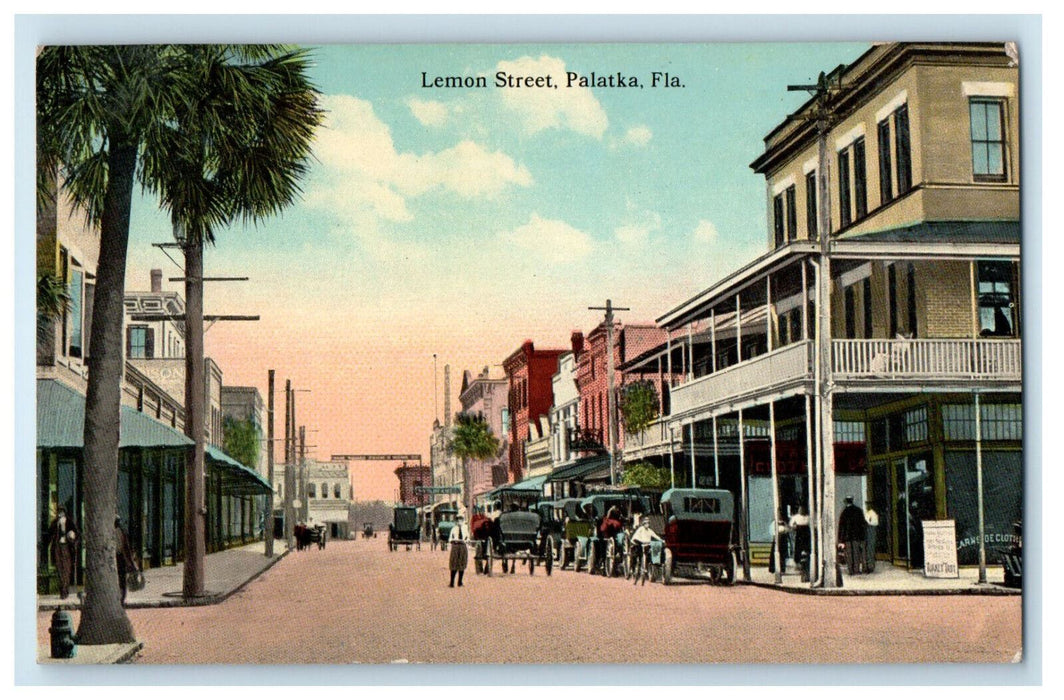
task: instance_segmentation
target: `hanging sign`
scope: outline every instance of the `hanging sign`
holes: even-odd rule
[[[924,573],[926,578],[959,578],[955,520],[942,520],[938,521],[923,520],[924,561]]]

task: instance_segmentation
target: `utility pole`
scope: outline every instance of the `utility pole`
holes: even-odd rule
[[[265,556],[271,559],[274,555],[274,518],[273,513],[274,505],[273,500],[274,476],[274,408],[275,370],[271,368],[268,372],[268,400],[267,423],[267,479],[271,487],[271,491],[268,497],[266,510],[265,541]]]
[[[292,430],[294,409],[293,396],[290,378],[286,382],[285,449],[284,500],[284,509],[285,531],[288,550],[295,549],[294,527],[295,513],[295,483]]]
[[[616,454],[617,432],[617,414],[616,407],[614,367],[614,324],[613,311],[618,310],[626,311],[631,309],[624,307],[613,307],[611,300],[607,299],[605,307],[587,307],[591,310],[604,310],[607,333],[607,365],[608,387],[608,406],[609,418],[608,422],[609,438],[610,472],[610,485],[616,485]]]
[[[836,120],[834,99],[842,92],[840,64],[831,79],[822,71],[816,85],[793,85],[787,87],[788,91],[807,91],[815,97],[814,114],[818,141],[818,163],[817,182],[819,251],[816,282],[819,301],[817,307],[815,352],[818,365],[816,396],[820,420],[821,470],[819,477],[822,489],[820,551],[824,559],[821,571],[821,585],[826,588],[833,588],[836,584],[837,559],[835,511],[835,488],[832,355],[831,334],[831,231],[827,137]]]
[[[306,430],[305,426],[299,426],[299,460],[300,490],[302,503],[301,514],[301,518],[304,523],[308,520],[309,510],[305,456],[306,445],[305,440]]]

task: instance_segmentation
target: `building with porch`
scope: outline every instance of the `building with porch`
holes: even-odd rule
[[[1006,46],[986,43],[946,44],[892,43],[874,46],[854,62],[823,77],[823,99],[813,98],[771,131],[752,169],[766,178],[768,252],[657,319],[670,334],[664,360],[683,369],[680,381],[671,380],[661,441],[679,439],[684,464],[696,482],[732,488],[742,505],[747,538],[755,554],[768,548],[774,512],[784,516],[804,505],[814,517],[814,563],[834,561],[834,528],[845,497],[878,513],[876,558],[912,569],[923,567],[922,520],[955,520],[959,564],[975,565],[979,556],[977,471],[982,473],[987,561],[995,564],[1012,538],[1011,523],[1022,515],[1022,327],[1020,273],[1018,69]],[[650,372],[651,357],[633,371]]]

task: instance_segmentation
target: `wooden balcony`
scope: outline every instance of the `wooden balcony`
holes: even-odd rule
[[[634,434],[625,432],[624,443],[624,460],[639,459],[650,455],[667,454],[670,450],[670,438],[667,417],[662,417],[654,421],[641,433]],[[676,444],[679,445],[679,436],[676,436]]]
[[[863,339],[859,340],[832,340],[834,374],[837,380],[864,379],[965,380],[990,379],[1020,381],[1022,377],[1022,343],[1018,339]]]
[[[727,402],[759,391],[772,389],[808,379],[812,376],[812,341],[801,341],[750,359],[675,387],[671,390],[671,402],[672,414],[676,415]]]

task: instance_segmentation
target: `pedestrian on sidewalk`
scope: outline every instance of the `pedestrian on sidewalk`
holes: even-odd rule
[[[879,522],[878,515],[871,504],[868,504],[865,511],[865,518],[867,526],[866,533],[866,572],[871,573],[875,571],[876,559],[877,529]]]
[[[123,606],[126,600],[128,584],[127,576],[132,573],[139,573],[140,569],[135,560],[132,548],[127,534],[122,526],[120,517],[115,517],[116,562],[121,593],[121,599]]]
[[[59,591],[61,599],[66,599],[69,595],[69,590],[74,580],[78,531],[73,518],[67,514],[65,506],[58,506],[56,515],[49,527],[49,541],[59,578]]]
[[[845,506],[840,515],[838,531],[838,541],[844,548],[848,574],[855,575],[864,571],[866,564],[865,560],[866,556],[867,526],[864,511],[859,507],[855,505],[853,497],[846,497]]]
[[[467,542],[469,538],[469,531],[466,525],[464,516],[460,514],[456,516],[456,525],[452,528],[449,538],[449,544],[451,549],[449,558],[450,580],[449,587],[454,587],[457,573],[458,587],[462,587],[464,572],[468,563],[468,551]]]
[[[793,557],[803,582],[808,581],[809,569],[809,561],[811,549],[811,540],[810,519],[806,508],[803,504],[791,517],[788,523],[789,530],[794,533],[794,552]]]

